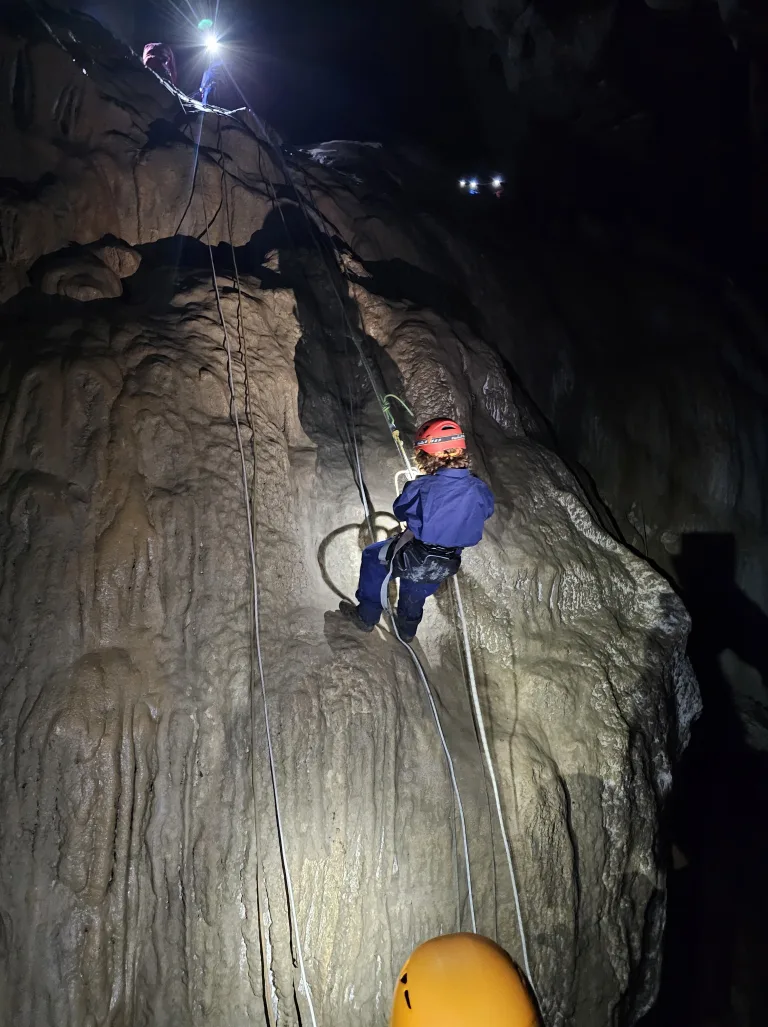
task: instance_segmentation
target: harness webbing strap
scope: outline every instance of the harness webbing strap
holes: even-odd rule
[[[415,538],[414,533],[409,529],[407,529],[392,540],[388,548],[386,556],[386,560],[388,567],[388,572],[382,584],[380,592],[380,601],[383,610],[387,610],[389,605],[388,596],[388,589],[393,573],[394,561],[398,553],[410,542]]]

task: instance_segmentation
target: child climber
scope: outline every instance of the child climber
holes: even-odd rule
[[[465,436],[456,421],[436,418],[419,428],[415,442],[415,461],[424,476],[408,482],[393,506],[394,514],[407,528],[397,536],[368,546],[363,552],[357,593],[358,607],[345,600],[340,603],[341,612],[354,621],[361,630],[372,631],[380,619],[386,597],[380,594],[389,574],[400,579],[396,624],[401,640],[412,641],[421,622],[425,600],[435,593],[441,582],[459,570],[462,549],[480,542],[485,522],[494,512],[494,498],[489,486],[469,472]]]

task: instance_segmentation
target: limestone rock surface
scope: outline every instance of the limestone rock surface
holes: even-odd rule
[[[66,251],[40,259],[30,272],[31,281],[45,294],[65,296],[82,302],[99,299],[114,298],[122,294],[121,278],[97,256],[85,249],[73,252]]]
[[[201,120],[183,96],[158,77],[144,69],[138,57],[87,17],[50,10],[45,20],[37,20],[27,7],[4,13],[6,30],[2,35],[0,58],[4,92],[1,110],[3,186],[0,208],[0,250],[6,263],[25,271],[41,256],[73,244],[91,244],[108,234],[132,246],[180,234],[242,244],[249,239],[251,225],[262,221],[270,205],[270,190],[279,189],[283,178],[272,145],[261,136],[268,134],[248,112],[241,119]],[[237,171],[230,160],[228,138],[237,136]],[[226,205],[222,187],[228,182]]]
[[[121,279],[129,277],[135,273],[141,262],[140,254],[132,247],[117,239],[107,239],[89,247],[90,252],[99,259]]]
[[[768,470],[764,428],[768,398],[768,324],[757,294],[738,284],[714,264],[631,221],[620,230],[597,223],[576,224],[555,239],[527,239],[511,257],[501,289],[487,279],[486,310],[495,342],[555,435],[561,453],[571,466],[585,468],[627,542],[678,581],[691,605],[704,603],[719,630],[718,655],[740,721],[751,745],[768,750],[768,704],[764,683],[768,667],[760,622],[768,605],[768,510],[763,489]]]
[[[285,162],[249,117],[186,115],[177,97],[139,65],[61,14],[55,38],[28,21],[0,36],[4,89],[0,119],[15,143],[3,151],[2,247],[19,276],[43,256],[113,236],[142,254],[121,295],[91,305],[25,288],[0,308],[0,659],[0,1022],[28,1027],[296,1024],[308,1005],[295,968],[299,940],[319,1024],[375,1026],[385,1023],[395,973],[415,944],[440,932],[470,928],[470,908],[457,804],[425,690],[410,655],[386,629],[364,637],[333,611],[354,590],[361,547],[369,540],[355,451],[374,535],[396,528],[390,507],[403,471],[376,396],[399,395],[417,421],[444,411],[460,418],[471,439],[475,468],[494,488],[498,505],[482,545],[466,554],[460,579],[474,665],[514,859],[534,979],[549,1027],[631,1026],[649,1006],[657,989],[665,888],[657,825],[675,761],[698,710],[698,691],[684,655],[688,616],[663,578],[605,531],[584,487],[534,430],[535,415],[474,308],[472,259],[434,220],[409,211],[382,154],[378,179],[354,178],[300,153]],[[416,647],[441,716],[465,816],[477,926],[523,959],[513,895],[472,716],[452,590],[445,586],[429,605]],[[261,684],[266,697],[285,844],[278,843]],[[295,893],[298,937],[289,926],[283,859]],[[392,400],[404,435],[413,424]]]

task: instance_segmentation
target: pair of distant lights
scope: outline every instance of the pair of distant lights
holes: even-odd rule
[[[198,30],[204,33],[204,44],[208,52],[212,55],[218,54],[220,47],[220,43],[213,30],[213,21],[208,18],[204,18],[198,24]]]
[[[479,187],[479,183],[477,179],[466,180],[465,178],[458,181],[460,189],[467,189],[471,192],[477,191]],[[503,183],[503,179],[499,177],[494,177],[491,181],[491,185],[495,190],[501,187]]]

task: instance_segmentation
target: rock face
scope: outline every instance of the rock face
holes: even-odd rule
[[[766,657],[749,650],[749,635],[764,635],[747,624],[751,608],[768,607],[768,513],[763,490],[768,469],[764,431],[768,381],[764,372],[768,325],[757,301],[713,263],[629,220],[622,226],[585,218],[561,226],[556,235],[520,238],[507,255],[503,281],[485,276],[485,311],[493,344],[516,373],[570,466],[585,468],[627,542],[677,580],[692,604],[713,599],[727,650],[723,666],[753,745],[768,748],[768,709],[760,677],[765,674]]]
[[[361,167],[378,166],[378,178],[356,177],[300,153],[285,163],[253,119],[184,113],[177,95],[87,24],[59,15],[47,32],[27,21],[2,34],[3,127],[14,134],[3,154],[2,246],[20,292],[2,307],[0,496],[3,691],[0,700],[0,1020],[28,1027],[291,1024],[308,1021],[280,859],[290,868],[302,952],[318,1024],[384,1023],[395,973],[413,946],[432,935],[471,926],[456,800],[425,692],[409,654],[386,630],[364,637],[333,612],[339,596],[354,592],[360,549],[369,539],[356,480],[356,442],[375,534],[395,528],[390,511],[401,466],[375,395],[398,394],[419,420],[444,411],[460,418],[471,438],[476,469],[493,486],[499,505],[481,546],[465,555],[461,584],[475,668],[518,878],[533,977],[550,1027],[633,1024],[654,999],[665,885],[656,834],[673,764],[698,710],[698,692],[684,655],[687,615],[661,576],[604,531],[580,483],[535,433],[535,414],[511,380],[497,347],[462,305],[437,301],[472,280],[469,256],[432,220],[413,215],[379,151],[363,148]],[[522,958],[512,890],[471,714],[452,592],[444,587],[429,605],[416,649],[436,698],[463,802],[478,928]],[[75,243],[124,284],[124,294],[85,304],[75,290],[43,288],[33,269]],[[285,845],[278,845],[261,683],[266,694]],[[256,646],[246,493],[252,508],[259,632]]]
[[[225,239],[241,246],[251,237],[253,224],[261,224],[283,182],[273,146],[257,134],[255,119],[246,114],[237,124],[227,119],[201,124],[192,104],[184,108],[181,95],[152,73],[148,74],[135,55],[89,19],[77,18],[77,37],[68,39],[68,16],[51,11],[44,22],[25,12],[7,16],[8,32],[2,36],[0,63],[7,81],[0,126],[5,144],[3,158],[3,208],[0,238],[4,263],[17,270],[26,270],[41,256],[74,244],[92,245],[107,235],[133,246],[181,234],[199,237],[207,231],[213,245]],[[234,178],[228,136],[237,135],[238,167]],[[226,209],[221,189],[228,182]],[[67,36],[68,49],[56,44]]]
[[[44,294],[64,296],[83,302],[88,300],[113,298],[122,295],[121,279],[129,277],[135,273],[141,262],[140,254],[136,250],[119,240],[106,238],[98,243],[82,247],[70,247],[57,253],[41,257],[34,265],[30,273],[31,282]],[[23,282],[22,273],[15,275],[18,281]]]

